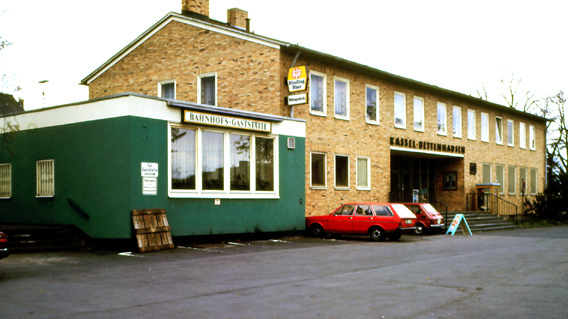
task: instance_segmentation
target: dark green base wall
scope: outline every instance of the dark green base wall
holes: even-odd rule
[[[12,163],[12,199],[0,199],[0,222],[34,224],[74,224],[92,238],[101,239],[119,239],[134,238],[134,233],[130,214],[132,209],[155,208],[165,208],[173,236],[218,235],[244,233],[296,231],[304,229],[305,195],[305,175],[304,147],[305,139],[296,137],[296,149],[287,150],[286,136],[279,136],[280,188],[280,199],[221,199],[221,205],[215,207],[213,199],[184,199],[168,197],[168,153],[167,121],[135,117],[122,117],[82,123],[10,133],[12,155],[5,146],[1,149],[0,163]],[[55,198],[35,198],[35,170],[36,160],[55,159]],[[142,194],[141,162],[159,163],[158,195],[152,196]]]

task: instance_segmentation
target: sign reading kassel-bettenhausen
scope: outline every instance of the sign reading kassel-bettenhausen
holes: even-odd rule
[[[271,132],[271,123],[263,121],[239,118],[210,114],[195,112],[187,110],[184,110],[183,115],[183,122],[188,123],[194,123],[198,124],[218,126],[241,129],[265,132]]]

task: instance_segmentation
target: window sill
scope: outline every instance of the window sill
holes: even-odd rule
[[[371,188],[369,187],[357,187],[356,189],[360,191],[371,191]]]
[[[379,126],[381,124],[377,121],[366,120],[366,122],[367,124]]]
[[[173,192],[169,192],[169,198],[181,198],[179,199],[188,198],[219,199],[278,199],[280,198],[279,194],[272,192],[260,193],[262,192],[250,193],[189,193]]]
[[[350,118],[348,117],[336,115],[334,115],[334,118],[339,120],[350,121]]]
[[[313,111],[310,110],[310,115],[318,116],[323,117],[327,117],[326,113],[325,112],[321,112]]]
[[[419,132],[424,133],[425,131],[423,128],[421,129],[414,128],[415,133],[416,132]]]
[[[447,136],[447,132],[437,132],[438,135],[443,136]]]
[[[337,186],[333,188],[338,191],[347,191],[351,189],[348,187],[341,187]]]
[[[400,126],[394,125],[395,128],[400,129],[406,130],[407,129],[406,126]]]
[[[310,189],[315,190],[327,190],[327,186],[311,186]]]
[[[462,139],[462,138],[461,134],[460,136],[455,135],[452,137]]]

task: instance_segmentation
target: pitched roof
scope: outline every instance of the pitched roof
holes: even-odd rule
[[[0,117],[2,117],[14,115],[19,114],[24,112],[23,106],[15,100],[15,98],[11,95],[3,93],[0,93]]]
[[[364,74],[389,81],[389,82],[420,89],[428,92],[432,92],[453,99],[486,107],[501,112],[510,113],[540,121],[549,121],[546,118],[488,101],[476,97],[397,75],[339,57],[297,45],[248,32],[230,25],[199,14],[181,14],[170,12],[146,31],[81,81],[80,84],[88,85],[95,79],[170,22],[176,21],[245,39],[251,41],[278,48],[283,52],[295,55],[300,52],[301,56],[310,58],[336,66],[348,69]]]

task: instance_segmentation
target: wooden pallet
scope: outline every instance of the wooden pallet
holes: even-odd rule
[[[166,213],[165,209],[143,209],[139,210],[132,210],[132,215],[133,223],[140,252],[156,251],[158,250],[173,249],[174,245],[172,241],[171,230],[166,217]]]

